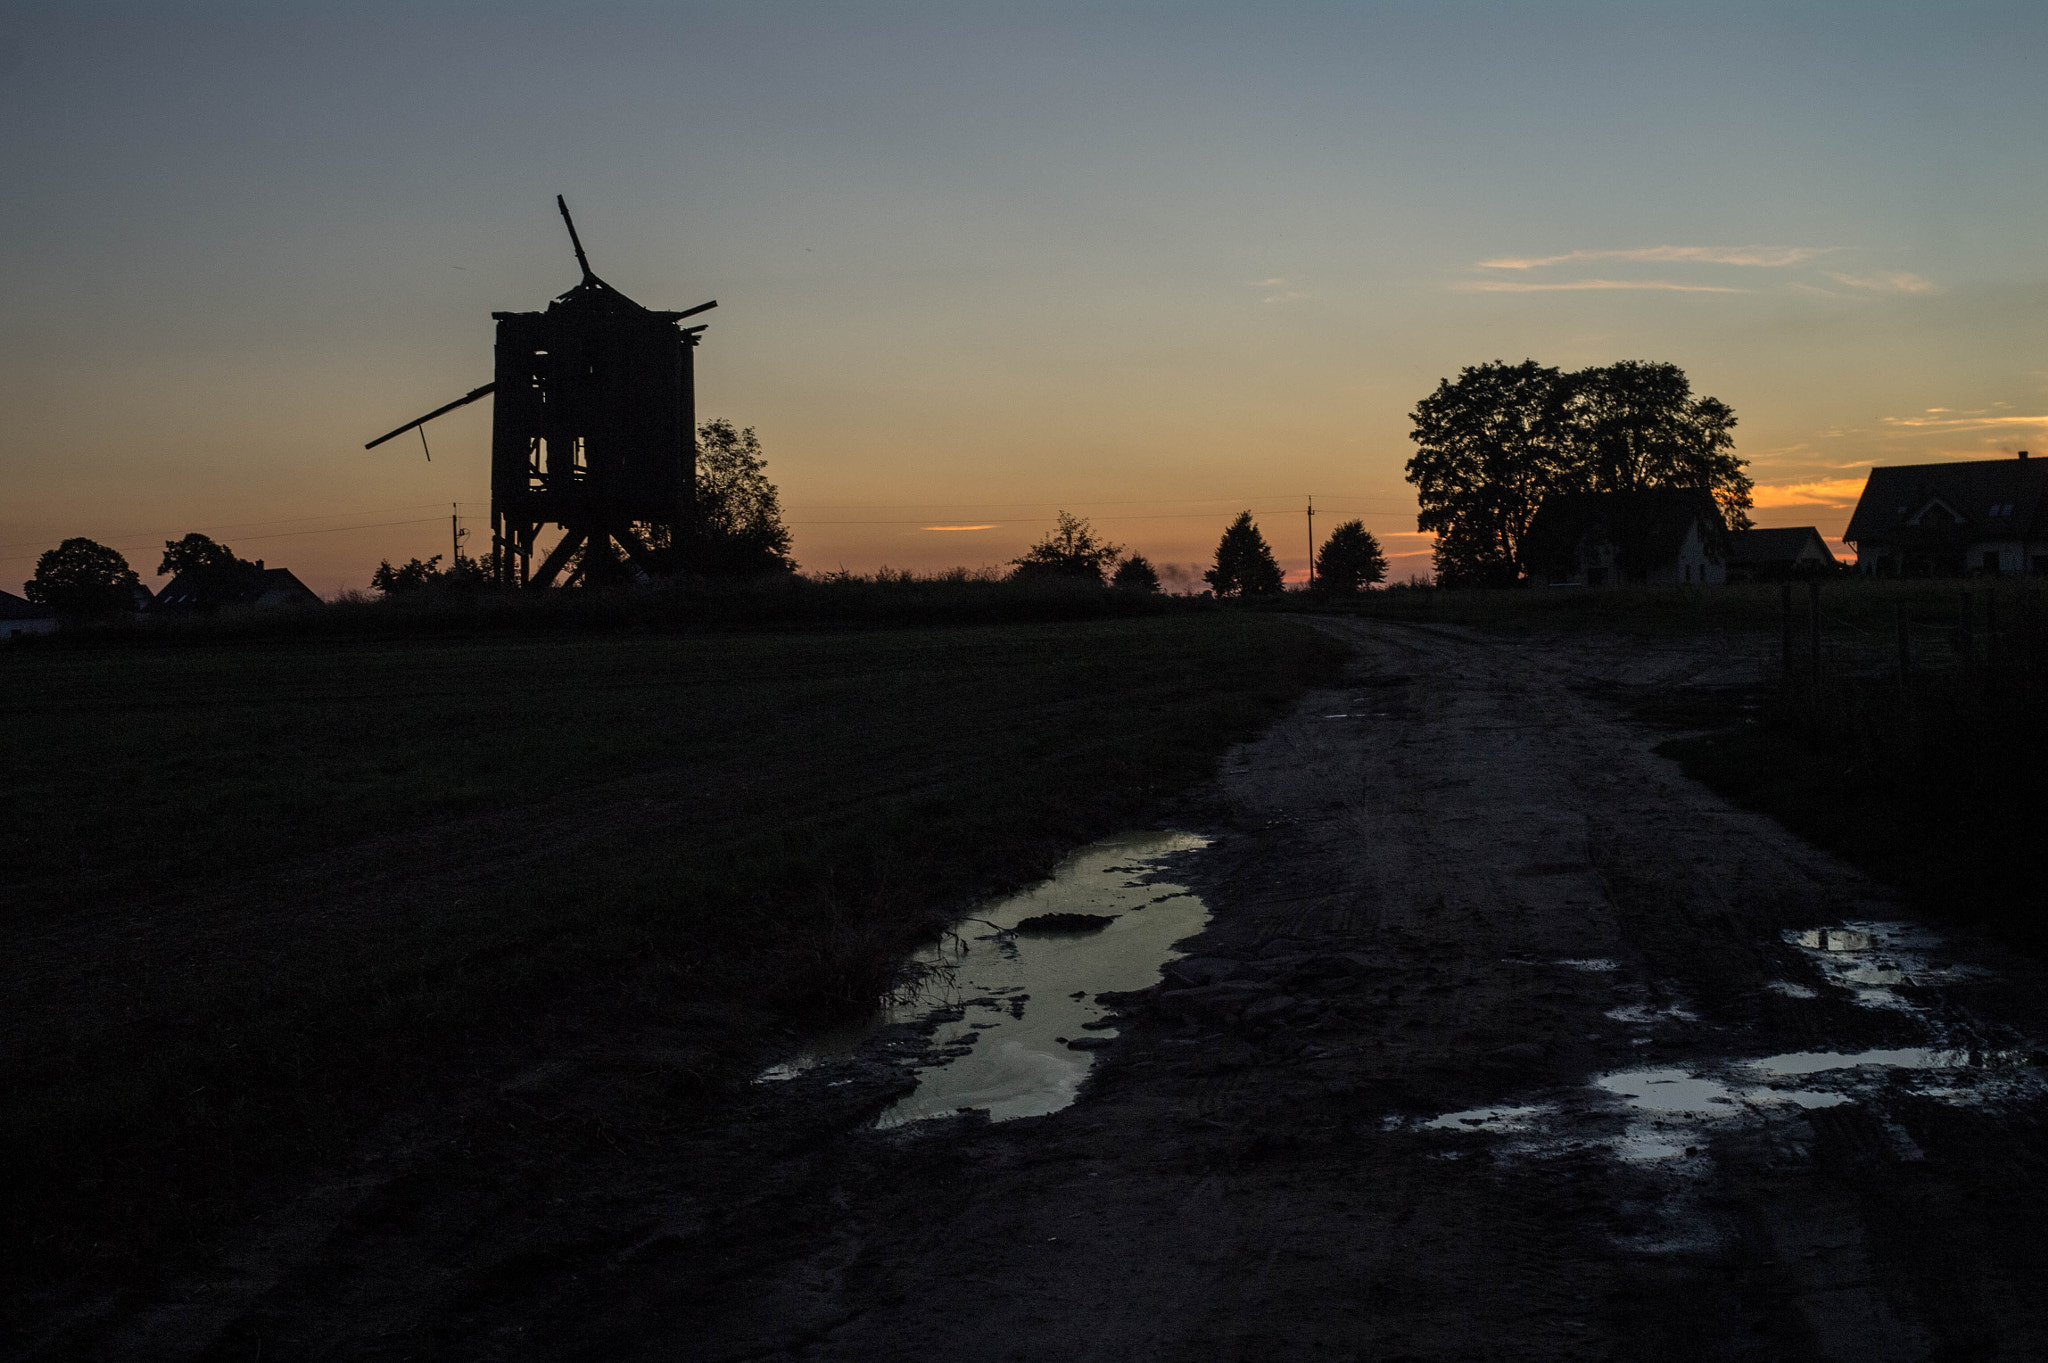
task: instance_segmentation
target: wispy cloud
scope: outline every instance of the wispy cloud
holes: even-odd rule
[[[1948,431],[2020,427],[2031,428],[2048,428],[2048,415],[2020,416],[1965,415],[1954,417],[1941,416],[1886,417],[1881,420],[1885,426],[1894,428]]]
[[[1310,299],[1316,296],[1296,286],[1304,282],[1297,277],[1276,276],[1264,279],[1240,281],[1247,287],[1281,290],[1260,299],[1264,303],[1288,303]]]
[[[1716,293],[1748,293],[1754,291],[1744,288],[1683,283],[1661,280],[1633,280],[1583,279],[1557,282],[1537,282],[1489,280],[1455,282],[1449,286],[1458,291],[1492,292],[1535,292],[1581,290],[1639,290]]]
[[[920,527],[923,531],[951,532],[989,530],[1001,527],[997,522],[987,524],[955,525],[933,525]]]
[[[1939,286],[1923,277],[1907,272],[1883,272],[1870,276],[1859,277],[1837,272],[1827,272],[1827,277],[1844,286],[1871,291],[1929,294],[1942,292]]]
[[[1866,479],[1861,477],[1846,477],[1780,485],[1759,484],[1753,491],[1755,507],[1762,509],[1808,505],[1838,505],[1856,502],[1865,487]]]
[[[1800,264],[1837,249],[1832,247],[1762,247],[1657,246],[1653,247],[1611,250],[1578,250],[1544,257],[1504,257],[1478,262],[1478,269],[1527,270],[1568,263],[1592,261],[1683,262],[1775,268]]]

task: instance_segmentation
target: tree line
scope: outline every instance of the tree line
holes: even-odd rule
[[[1439,586],[1514,586],[1529,570],[1523,540],[1537,509],[1549,495],[1696,486],[1710,490],[1730,529],[1748,529],[1753,487],[1733,449],[1734,413],[1715,397],[1693,397],[1688,377],[1674,364],[1632,361],[1568,372],[1527,360],[1512,365],[1499,361],[1465,368],[1414,407],[1411,438],[1419,448],[1405,468],[1419,499],[1418,530],[1435,533],[1434,563]]]
[[[1087,519],[1058,511],[1055,528],[1023,555],[1011,561],[1011,581],[1075,580],[1123,590],[1158,592],[1162,590],[1157,571],[1147,559],[1099,536]],[[1211,567],[1202,574],[1212,593],[1221,598],[1261,596],[1282,592],[1284,574],[1249,510],[1240,513],[1222,533]],[[1384,579],[1388,564],[1377,540],[1357,519],[1338,525],[1313,559],[1315,588],[1338,594],[1352,594]]]

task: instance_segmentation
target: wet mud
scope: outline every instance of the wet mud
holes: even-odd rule
[[[1697,643],[1501,642],[1450,629],[1330,622],[1356,649],[1348,681],[1229,755],[1212,787],[1166,814],[1209,841],[1097,880],[1137,901],[1185,886],[1185,899],[1120,904],[1014,903],[955,943],[957,990],[783,1057],[716,1125],[630,1152],[575,1200],[539,1178],[529,1221],[479,1211],[460,1253],[424,1260],[400,1208],[334,1230],[289,1274],[180,1357],[243,1357],[259,1333],[271,1357],[656,1360],[1368,1360],[1908,1360],[2048,1357],[2048,1102],[2042,1082],[2048,972],[1987,942],[1916,921],[1877,884],[1683,778],[1640,712],[1685,712],[1684,694],[1738,695],[1764,660]],[[1183,935],[1144,945],[1144,979],[1044,990],[1001,974],[1035,949],[1096,951],[1178,903]],[[1003,1095],[975,1093],[971,1072],[1002,1028],[1025,1052],[1084,1069]],[[1033,915],[1116,915],[1100,929],[1035,938],[1013,930]]]

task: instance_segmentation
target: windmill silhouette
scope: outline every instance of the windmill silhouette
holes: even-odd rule
[[[538,588],[594,580],[619,565],[613,544],[647,574],[659,571],[658,548],[687,538],[693,517],[696,456],[693,355],[704,326],[680,327],[681,320],[718,306],[715,300],[678,312],[648,310],[594,275],[564,199],[556,196],[583,278],[541,312],[497,312],[495,380],[366,444],[370,449],[487,395],[493,395],[490,574],[500,585]],[[549,525],[563,532],[536,565],[540,537]]]

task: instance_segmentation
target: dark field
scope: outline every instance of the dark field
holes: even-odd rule
[[[1079,841],[1144,816],[1338,666],[1337,645],[1284,618],[1210,612],[1105,621],[838,633],[381,640],[287,637],[154,648],[23,647],[0,652],[0,810],[13,848],[0,875],[5,910],[7,1262],[18,1328],[69,1298],[126,1285],[171,1251],[339,1162],[368,1131],[434,1126],[433,1111],[552,1055],[577,1054],[583,1093],[549,1142],[658,1140],[744,1076],[786,1026],[867,1003],[890,984],[903,950],[976,897],[1038,874]]]

